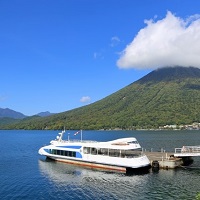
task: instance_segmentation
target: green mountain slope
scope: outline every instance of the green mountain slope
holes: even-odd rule
[[[5,125],[15,123],[20,121],[20,119],[16,119],[7,117],[4,117],[0,118],[0,126],[3,125]]]
[[[18,129],[61,129],[65,126],[68,129],[117,129],[154,128],[168,124],[189,124],[200,121],[200,69],[191,67],[189,68],[175,67],[173,68],[165,68],[153,71],[139,80],[101,100],[92,104],[76,109],[40,119],[32,119],[13,124],[5,128]]]

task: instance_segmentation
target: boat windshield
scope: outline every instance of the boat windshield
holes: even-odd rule
[[[126,142],[129,144],[138,144],[138,141],[129,141],[131,142]]]

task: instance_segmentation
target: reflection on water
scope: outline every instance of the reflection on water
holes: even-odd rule
[[[129,176],[123,174],[99,171],[67,164],[54,162],[48,162],[37,153],[39,148],[43,145],[48,143],[57,135],[57,131],[13,131],[0,131],[1,140],[0,141],[0,151],[1,155],[0,166],[0,199],[7,200],[29,199],[44,200],[48,199],[53,200],[106,200],[110,199],[115,200],[156,200],[160,199],[171,200],[195,200],[195,196],[200,192],[200,157],[194,159],[194,163],[190,166],[175,170],[160,170],[157,172],[150,172],[146,174],[137,174]],[[136,137],[142,146],[148,149],[152,148],[157,149],[163,148],[170,151],[174,150],[175,147],[181,147],[184,145],[200,145],[200,131],[168,131],[166,132],[152,131],[85,131],[83,138],[90,140],[106,141],[124,137]]]
[[[39,160],[39,168],[42,175],[51,182],[56,185],[56,188],[62,191],[67,190],[68,198],[73,199],[186,199],[194,199],[195,195],[200,189],[198,185],[192,183],[199,183],[200,168],[191,169],[186,168],[174,170],[160,170],[156,172],[151,172],[147,174],[144,174],[128,176],[124,174],[107,172],[84,168],[77,166],[52,161],[44,160]],[[142,196],[138,196],[139,193]]]
[[[54,182],[59,188],[64,186],[73,190],[76,190],[76,194],[81,196],[76,198],[83,198],[83,195],[87,199],[94,199],[91,197],[95,197],[97,199],[106,199],[110,198],[115,199],[124,199],[132,196],[137,194],[141,190],[142,190],[148,180],[148,176],[146,174],[140,175],[127,176],[121,173],[115,173],[89,169],[63,163],[56,162],[43,160],[39,160],[39,166],[41,174],[49,180]],[[131,193],[127,194],[127,190],[131,190]],[[134,188],[134,190],[131,189]]]

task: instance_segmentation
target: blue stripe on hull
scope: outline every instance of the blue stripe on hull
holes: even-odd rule
[[[78,152],[76,152],[76,158],[82,158],[82,155]]]

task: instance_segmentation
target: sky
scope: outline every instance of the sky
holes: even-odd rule
[[[53,113],[59,113],[90,104],[100,100],[134,82],[153,70],[163,67],[180,65],[185,67],[192,66],[200,68],[200,0],[194,0],[72,0],[0,0],[0,108],[9,108],[29,116],[46,111]]]

